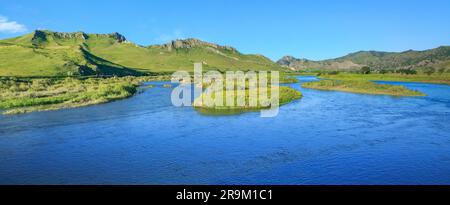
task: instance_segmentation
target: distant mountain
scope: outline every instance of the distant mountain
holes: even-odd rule
[[[368,66],[375,70],[379,70],[384,69],[388,70],[403,69],[420,69],[424,67],[445,68],[450,68],[450,46],[442,46],[437,48],[423,51],[416,51],[410,50],[402,52],[390,52],[368,51],[362,51],[350,54],[339,58],[320,61],[313,61],[305,59],[298,59],[291,56],[286,56],[279,60],[277,63],[293,70],[352,70],[359,69],[364,66]]]
[[[104,34],[87,34],[83,32],[75,32],[71,33],[36,30],[35,32],[15,38],[0,40],[0,76],[50,76],[81,75],[139,75],[147,73],[164,72],[172,72],[178,70],[192,71],[194,62],[202,62],[205,70],[217,70],[221,71],[232,70],[286,70],[281,66],[261,55],[244,55],[232,47],[213,44],[196,39],[176,40],[163,45],[141,46],[128,41],[124,36],[118,33]]]

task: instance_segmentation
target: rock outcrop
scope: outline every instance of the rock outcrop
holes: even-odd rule
[[[48,36],[52,36],[56,38],[65,39],[76,38],[85,40],[89,37],[86,33],[82,32],[54,32],[42,30],[36,30],[34,33],[32,40],[46,40]]]
[[[238,52],[235,48],[228,46],[223,46],[207,42],[202,41],[194,38],[190,38],[184,40],[178,39],[162,45],[159,46],[170,51],[174,49],[179,49],[186,48],[188,49],[196,47],[209,47],[214,49],[227,50],[233,52]]]
[[[73,39],[86,40],[88,39],[90,35],[94,35],[98,37],[110,38],[115,40],[119,43],[125,42],[127,41],[125,37],[119,33],[116,32],[108,34],[87,34],[83,32],[56,32],[44,30],[36,30],[32,38],[33,42],[41,42],[45,41],[50,37],[54,38],[55,39]]]

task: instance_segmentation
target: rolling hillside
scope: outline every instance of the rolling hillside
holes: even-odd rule
[[[261,55],[249,55],[243,54],[231,47],[218,45],[194,39],[176,40],[163,45],[141,46],[128,41],[125,37],[117,33],[107,34],[88,34],[81,32],[67,33],[38,30],[30,34],[10,39],[0,40],[0,76],[53,76],[88,75],[137,75],[160,72],[172,72],[178,70],[192,71],[194,62],[202,62],[205,70],[217,70],[221,71],[230,70],[285,70],[282,66]]]
[[[350,54],[339,58],[320,61],[313,61],[305,59],[297,59],[291,56],[286,56],[279,60],[277,63],[295,70],[312,70],[316,69],[323,70],[353,70],[362,68],[364,66],[368,66],[375,70],[379,70],[383,69],[387,70],[404,69],[412,69],[419,70],[425,67],[432,67],[436,69],[450,69],[450,46],[442,46],[437,48],[423,51],[415,51],[411,50],[402,52],[390,52],[368,51],[362,51]]]

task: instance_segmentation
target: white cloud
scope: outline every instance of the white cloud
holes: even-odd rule
[[[5,17],[0,15],[0,33],[17,33],[24,32],[27,30],[25,25],[18,23],[14,21],[9,21],[8,18]]]

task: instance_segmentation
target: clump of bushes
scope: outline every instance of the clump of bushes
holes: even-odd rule
[[[339,73],[339,71],[321,71],[319,72],[318,72],[316,76],[329,75],[338,75]]]
[[[413,75],[417,74],[417,71],[416,70],[408,69],[400,69],[396,70],[396,73],[404,74],[409,75]]]
[[[424,67],[422,70],[424,71],[422,72],[428,75],[430,75],[436,72],[435,68],[431,67]]]

